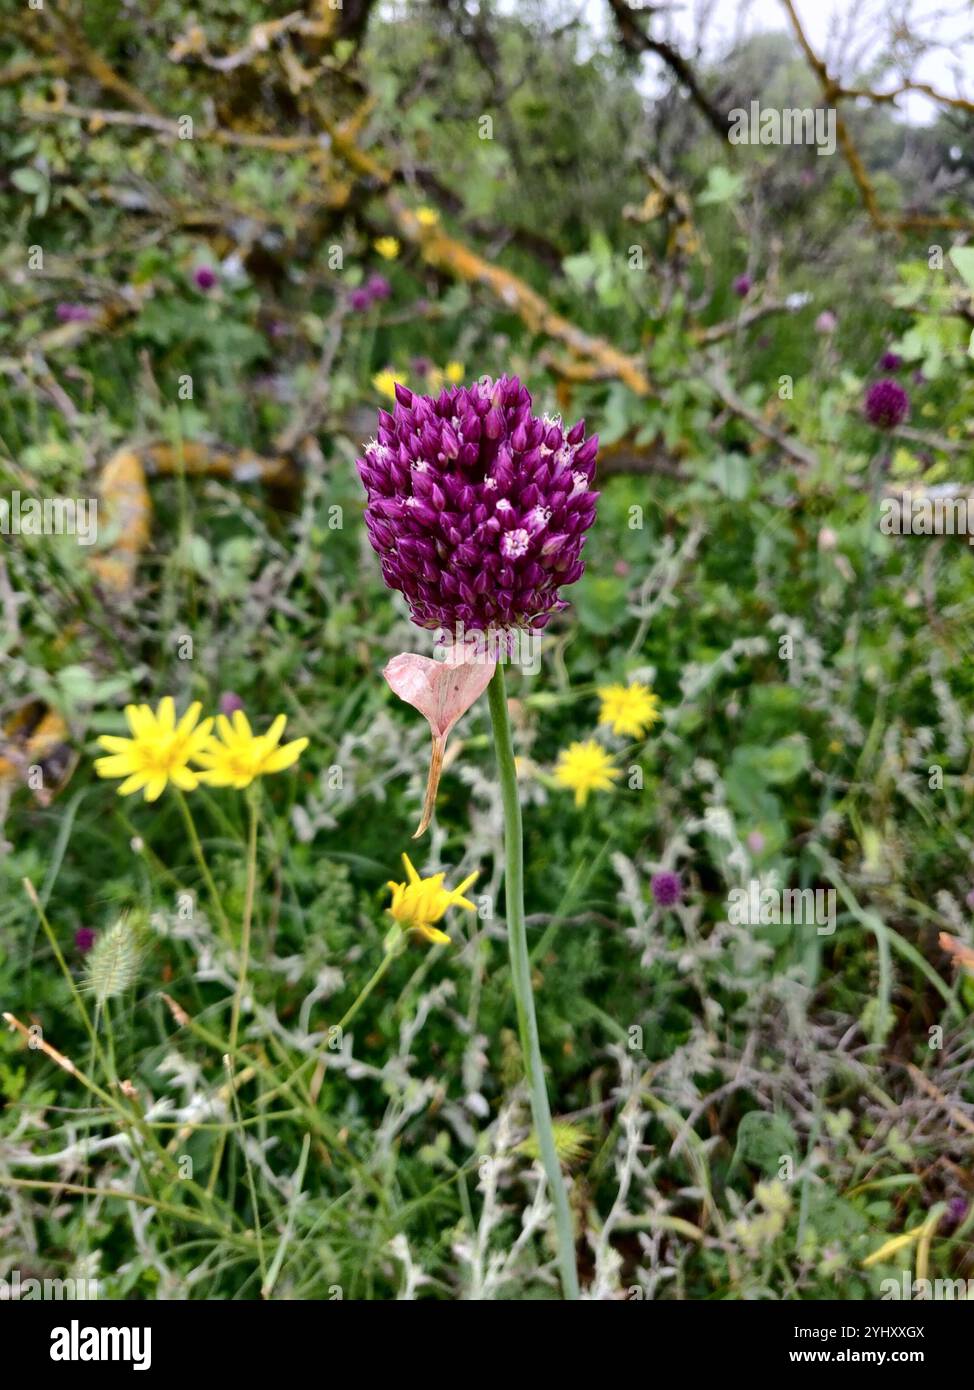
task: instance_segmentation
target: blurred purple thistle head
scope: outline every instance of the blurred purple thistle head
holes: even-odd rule
[[[74,941],[76,948],[80,953],[85,954],[91,949],[94,944],[96,935],[94,929],[87,927],[81,927],[75,933]]]
[[[367,492],[366,525],[371,544],[379,556],[386,585],[404,594],[413,620],[419,627],[477,630],[543,627],[554,613],[566,607],[558,589],[579,580],[584,568],[580,555],[595,517],[598,493],[592,490],[598,438],[585,439],[583,420],[566,430],[558,419],[532,415],[532,397],[516,376],[485,377],[472,386],[445,388],[438,397],[416,395],[397,384],[395,413],[380,411],[377,439],[370,442],[357,465]]]
[[[224,691],[219,698],[219,709],[220,713],[229,718],[237,711],[243,709],[243,702],[240,696],[232,691]]]
[[[962,1196],[954,1196],[948,1200],[946,1214],[947,1220],[953,1225],[958,1226],[965,1220],[968,1210],[968,1200]]]
[[[353,289],[349,295],[349,304],[351,309],[356,312],[360,312],[364,311],[370,307],[372,302],[372,297],[364,286]]]
[[[207,292],[215,287],[217,283],[217,276],[214,270],[208,266],[203,265],[196,268],[193,275],[193,279],[194,283],[199,290],[203,292]]]
[[[884,378],[870,385],[867,391],[864,406],[866,417],[871,424],[880,429],[893,430],[904,421],[909,412],[909,398],[905,389],[896,381],[890,378]]]
[[[89,322],[93,316],[91,309],[87,305],[63,302],[56,305],[56,318],[62,323]]]
[[[903,364],[903,360],[901,356],[891,351],[885,351],[878,362],[881,370],[893,372],[899,370]]]
[[[819,334],[826,335],[835,331],[838,321],[836,315],[831,310],[825,309],[817,317],[815,321],[815,329]]]
[[[650,883],[651,892],[655,902],[660,906],[665,907],[671,906],[680,900],[683,891],[681,878],[677,873],[670,871],[663,871],[652,876]]]
[[[369,276],[364,287],[371,301],[378,301],[388,299],[391,293],[391,284],[385,276],[376,273]]]
[[[733,289],[735,294],[742,298],[746,298],[750,292],[753,284],[751,277],[745,273],[736,277],[733,283]]]

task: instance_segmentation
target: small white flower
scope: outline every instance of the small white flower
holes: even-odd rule
[[[530,541],[530,534],[523,528],[516,528],[504,534],[501,540],[500,548],[503,555],[507,558],[512,559],[520,557],[527,551]]]

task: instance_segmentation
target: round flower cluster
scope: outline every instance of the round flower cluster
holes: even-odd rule
[[[909,412],[909,396],[900,383],[890,378],[884,378],[870,385],[865,398],[865,413],[868,420],[872,425],[880,429],[891,430],[903,423]]]
[[[554,613],[568,606],[558,596],[559,587],[575,582],[585,569],[580,555],[595,515],[598,493],[592,490],[598,438],[584,438],[584,420],[565,431],[559,420],[533,416],[531,395],[516,377],[502,377],[495,382],[486,376],[473,386],[445,388],[437,398],[417,395],[397,384],[395,413],[379,412],[378,438],[369,443],[357,465],[367,492],[366,527],[388,587],[404,593],[414,622],[424,628],[542,628]]]

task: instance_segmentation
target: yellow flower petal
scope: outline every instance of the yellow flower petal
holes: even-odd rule
[[[161,796],[167,785],[167,779],[165,775],[158,774],[151,777],[146,786],[145,795],[145,800],[149,802],[154,802]]]
[[[146,773],[138,772],[133,774],[120,784],[117,790],[119,795],[125,796],[139,791],[145,786],[148,779]]]

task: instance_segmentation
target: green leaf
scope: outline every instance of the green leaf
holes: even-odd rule
[[[787,1117],[762,1111],[751,1111],[744,1115],[738,1127],[736,1147],[731,1167],[735,1168],[742,1161],[759,1168],[766,1175],[777,1174],[782,1157],[791,1157],[797,1165],[797,1136]]]
[[[966,247],[953,247],[949,252],[950,258],[968,289],[974,294],[974,247],[964,246]]]
[[[726,166],[718,165],[710,167],[706,189],[696,199],[701,206],[720,204],[731,201],[739,197],[745,185],[743,176],[732,173]]]
[[[599,575],[589,570],[574,588],[574,602],[581,626],[596,634],[604,637],[615,631],[626,615],[627,603],[627,585],[622,578],[610,575]]]

